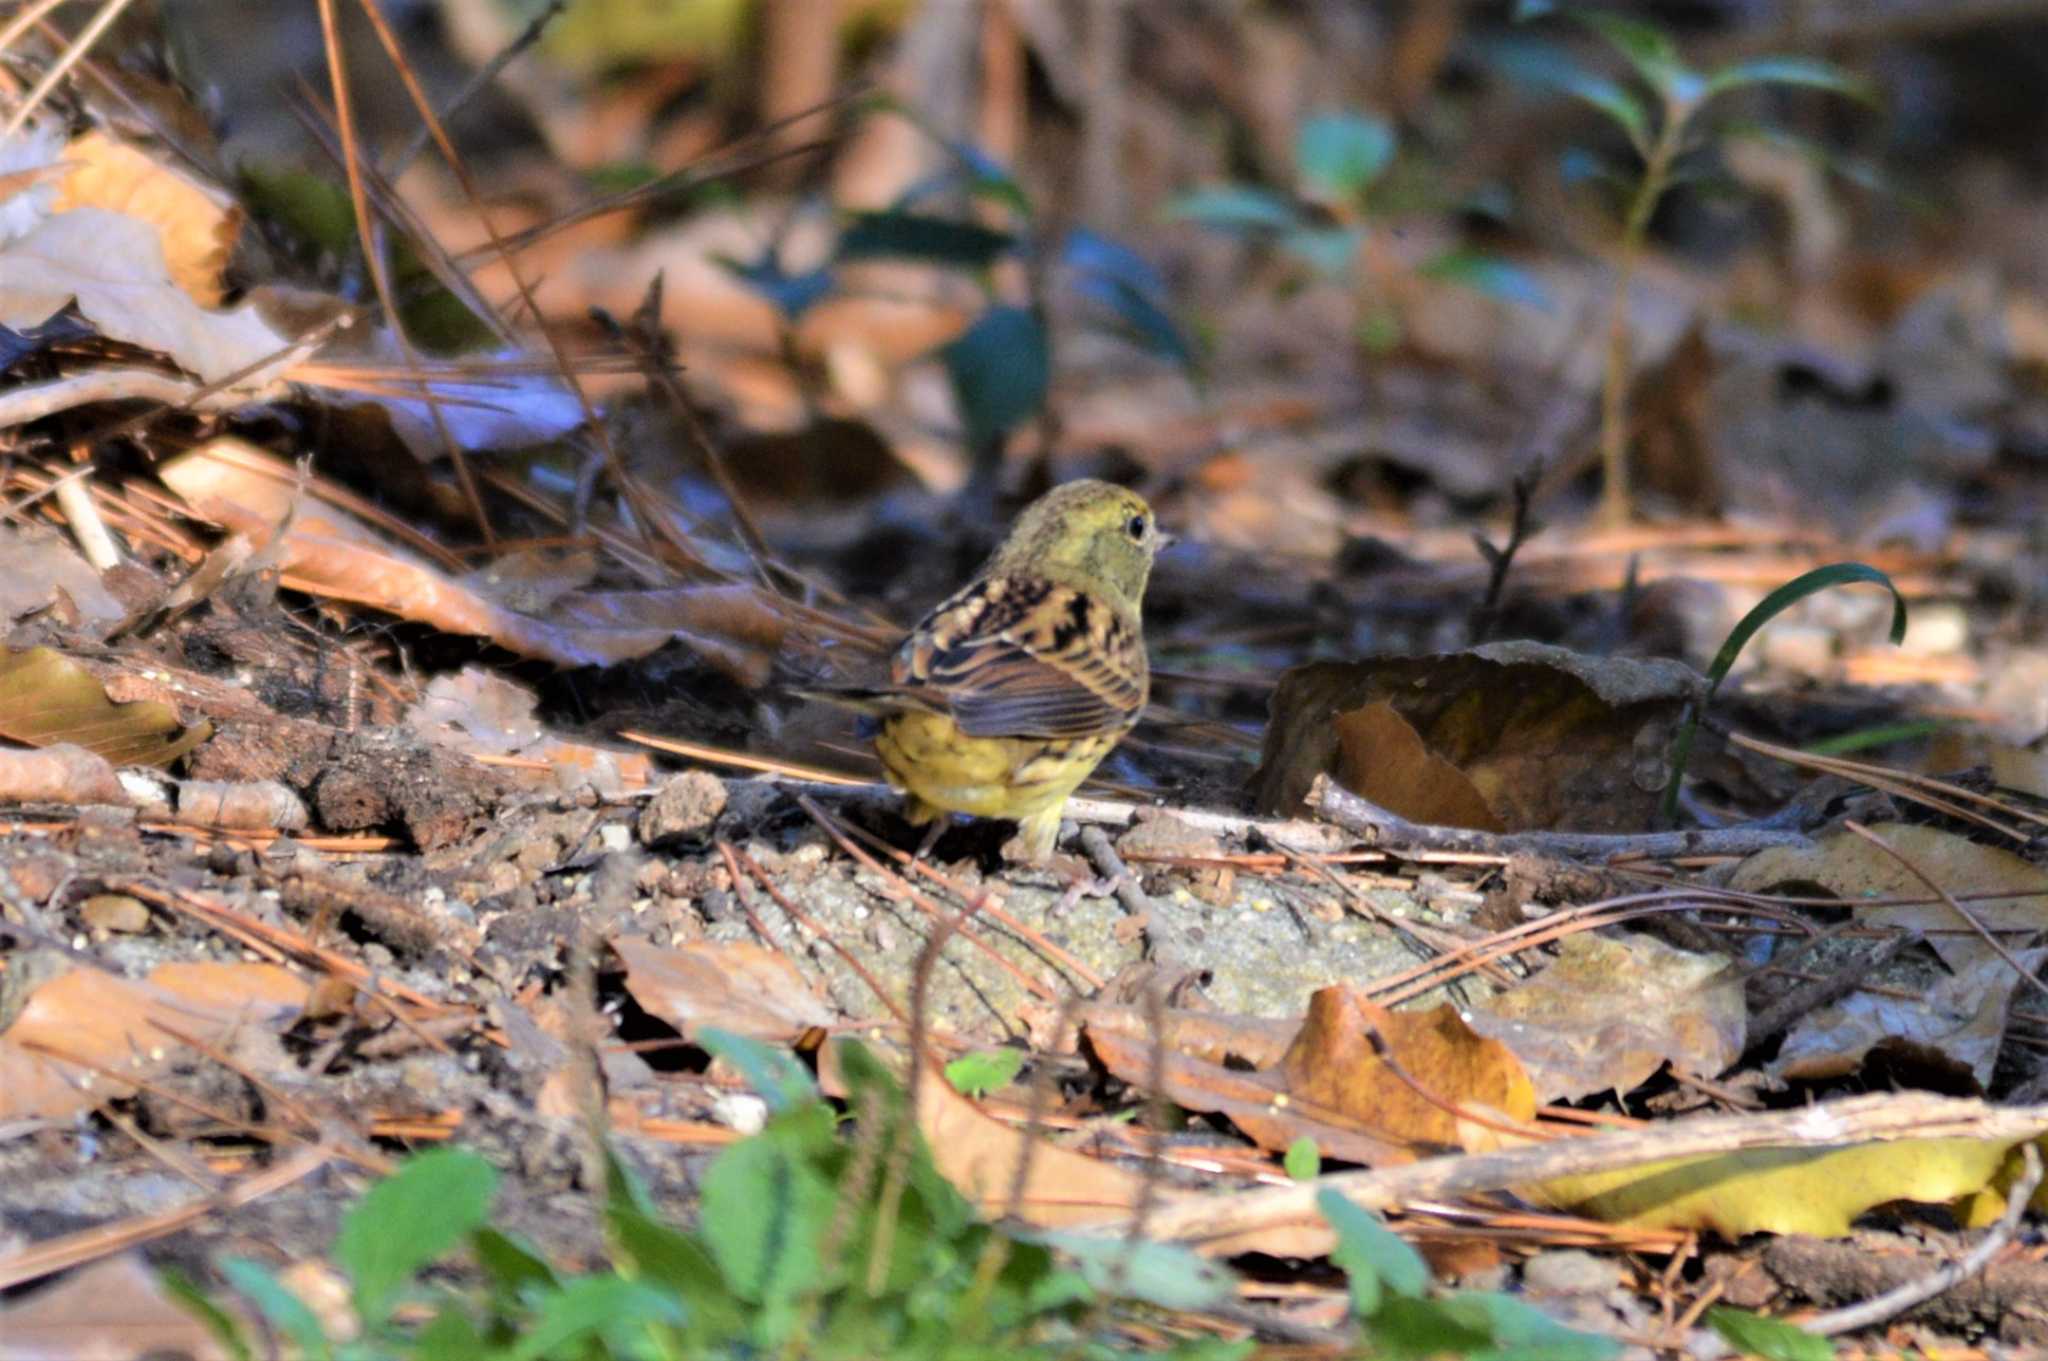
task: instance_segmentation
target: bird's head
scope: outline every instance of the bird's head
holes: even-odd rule
[[[1079,480],[1056,487],[1026,508],[991,562],[989,572],[1038,575],[1099,594],[1136,615],[1156,553],[1171,540],[1159,530],[1153,513],[1145,499],[1127,489],[1099,480]]]

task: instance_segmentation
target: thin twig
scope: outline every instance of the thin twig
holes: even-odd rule
[[[1368,846],[1465,852],[1504,856],[1526,854],[1573,860],[1606,861],[1622,857],[1662,859],[1703,855],[1747,855],[1771,847],[1811,845],[1811,838],[1800,830],[1752,825],[1647,834],[1603,834],[1552,832],[1496,833],[1412,822],[1357,795],[1323,773],[1311,787],[1307,804],[1318,814],[1359,837]]]
[[[1533,501],[1541,469],[1531,469],[1516,475],[1511,484],[1513,508],[1506,545],[1497,547],[1479,531],[1473,531],[1473,542],[1489,565],[1489,579],[1486,594],[1471,616],[1470,631],[1472,645],[1486,642],[1498,624],[1506,585],[1515,556],[1543,527],[1533,514]]]
[[[1156,963],[1167,973],[1177,975],[1194,968],[1186,939],[1168,916],[1145,891],[1136,877],[1123,862],[1100,827],[1084,826],[1079,835],[1097,873],[1109,880],[1116,897],[1132,915],[1141,921]]]
[[[529,21],[525,28],[478,70],[440,109],[439,116],[443,123],[447,122],[496,79],[510,63],[536,43],[548,25],[567,8],[568,0],[547,0],[546,6]],[[421,125],[406,144],[386,162],[383,172],[387,179],[397,181],[433,137],[432,127],[423,119]]]

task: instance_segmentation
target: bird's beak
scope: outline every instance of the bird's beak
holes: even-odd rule
[[[1162,552],[1175,546],[1181,540],[1179,536],[1160,529],[1155,531],[1157,542],[1157,551]]]

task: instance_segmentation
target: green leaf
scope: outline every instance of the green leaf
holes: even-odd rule
[[[489,1346],[474,1322],[457,1303],[451,1301],[443,1306],[435,1316],[412,1340],[412,1350],[407,1353],[408,1361],[472,1361],[487,1354]]]
[[[1157,270],[1136,251],[1114,239],[1081,227],[1069,232],[1060,250],[1060,260],[1071,272],[1074,291],[1111,309],[1137,340],[1153,352],[1177,362],[1197,384],[1201,381],[1193,348],[1166,309],[1167,287]]]
[[[595,1275],[572,1280],[540,1301],[535,1318],[523,1327],[517,1342],[495,1354],[500,1361],[534,1361],[538,1358],[565,1355],[568,1345],[592,1337],[619,1338],[630,1346],[633,1335],[653,1323],[680,1324],[685,1316],[679,1303],[660,1291],[639,1282],[612,1275]],[[613,1348],[628,1355],[644,1353],[645,1349]]]
[[[252,1361],[252,1352],[238,1320],[208,1297],[190,1278],[177,1268],[168,1266],[158,1270],[158,1281],[166,1296],[204,1324],[234,1361]]]
[[[963,419],[968,447],[976,452],[1000,443],[1011,430],[1041,410],[1050,385],[1050,355],[1045,329],[1033,311],[1011,305],[990,306],[962,335],[942,349],[941,354]]]
[[[1136,1300],[1169,1310],[1201,1310],[1235,1296],[1235,1276],[1228,1269],[1180,1245],[1075,1232],[1049,1231],[1030,1234],[1029,1240],[1073,1257],[1087,1285],[1106,1298]]]
[[[818,1100],[818,1090],[811,1074],[790,1051],[769,1045],[757,1039],[714,1027],[704,1027],[698,1031],[695,1042],[713,1056],[734,1068],[775,1113]]]
[[[946,1064],[944,1070],[948,1082],[963,1095],[978,1098],[1008,1086],[1015,1080],[1023,1065],[1024,1053],[1011,1047],[971,1053]]]
[[[834,258],[843,261],[888,258],[910,259],[968,270],[983,270],[1017,244],[1013,236],[976,223],[905,211],[883,211],[857,215],[840,235]]]
[[[744,1336],[747,1310],[726,1282],[718,1266],[700,1240],[637,1210],[622,1207],[608,1212],[607,1223],[614,1249],[632,1276],[649,1282],[682,1301],[688,1312],[692,1331],[700,1336],[733,1337]]]
[[[351,1275],[357,1312],[366,1328],[375,1328],[387,1319],[397,1291],[422,1268],[445,1254],[485,1222],[496,1186],[497,1172],[479,1156],[461,1149],[438,1149],[410,1158],[395,1173],[376,1184],[346,1215],[334,1248],[335,1260]]]
[[[229,1285],[251,1301],[273,1328],[291,1339],[307,1361],[328,1361],[332,1352],[319,1320],[307,1305],[278,1281],[268,1268],[250,1259],[231,1257],[221,1261],[219,1269]]]
[[[1427,262],[1419,272],[1425,277],[1452,282],[1499,301],[1540,309],[1548,309],[1550,301],[1540,282],[1528,271],[1496,255],[1468,248],[1458,248],[1446,252]]]
[[[1907,606],[1902,595],[1887,574],[1876,568],[1857,562],[1840,562],[1813,569],[1772,591],[1735,625],[1714,658],[1707,671],[1710,697],[1732,668],[1742,649],[1762,626],[1800,600],[1832,587],[1862,583],[1881,585],[1891,593],[1894,604],[1889,637],[1894,646],[1902,642],[1907,628]]]
[[[1885,746],[1933,737],[1956,726],[1953,720],[1930,719],[1872,726],[1854,730],[1806,743],[1800,748],[1806,753],[1819,756],[1841,756]]]
[[[1241,232],[1262,231],[1282,231],[1295,227],[1300,221],[1300,215],[1293,203],[1282,195],[1248,185],[1226,185],[1196,189],[1179,195],[1170,201],[1165,211],[1169,219],[1191,221],[1210,229]]]
[[[1470,1361],[1606,1361],[1620,1354],[1621,1346],[1607,1337],[1571,1330],[1522,1300],[1493,1292],[1461,1292],[1445,1298],[1391,1297],[1378,1315],[1361,1321],[1361,1331],[1372,1346],[1361,1354],[1408,1358],[1455,1356]]]
[[[1743,1353],[1756,1355],[1767,1361],[1832,1361],[1837,1352],[1828,1340],[1785,1321],[1730,1307],[1716,1306],[1707,1311],[1705,1320],[1726,1341]]]
[[[1321,1172],[1321,1160],[1319,1147],[1312,1137],[1304,1135],[1297,1138],[1287,1147],[1283,1159],[1283,1168],[1288,1176],[1299,1181],[1313,1180]]]
[[[1715,71],[1707,78],[1705,92],[1709,97],[1740,88],[1769,85],[1790,85],[1830,91],[1874,106],[1878,101],[1875,90],[1869,82],[1827,61],[1790,55],[1768,55],[1737,61]]]
[[[1417,1297],[1429,1286],[1430,1274],[1427,1265],[1415,1250],[1385,1227],[1379,1218],[1329,1187],[1318,1191],[1318,1208],[1338,1236],[1338,1246],[1330,1253],[1332,1262],[1348,1273],[1356,1315],[1369,1318],[1380,1311],[1383,1288],[1397,1296]]]
[[[832,1114],[819,1103],[776,1116],[762,1133],[728,1147],[705,1173],[701,1194],[701,1224],[706,1246],[735,1297],[762,1306],[763,1344],[776,1345],[791,1322],[795,1303],[826,1280],[827,1264],[821,1260],[821,1242],[839,1197],[836,1186],[820,1171],[814,1158],[819,1146],[832,1144]]]
[[[1361,1316],[1359,1356],[1398,1358],[1473,1357],[1481,1354],[1494,1340],[1485,1315],[1457,1306],[1455,1300],[1391,1296],[1373,1314]]]
[[[1656,25],[1603,10],[1568,7],[1563,13],[1603,37],[1630,65],[1645,82],[1663,98],[1690,100],[1698,95],[1702,79],[1685,65],[1672,38]]]
[[[1667,821],[1675,816],[1681,783],[1687,768],[1704,704],[1710,701],[1751,637],[1773,618],[1806,596],[1837,586],[1861,583],[1880,584],[1890,591],[1894,606],[1889,637],[1894,646],[1903,641],[1907,625],[1907,605],[1898,589],[1885,572],[1862,563],[1842,561],[1809,571],[1771,592],[1739,621],[1725,640],[1707,670],[1707,694],[1690,711],[1673,744],[1672,767],[1662,806]]]
[[[1505,75],[1529,87],[1565,94],[1599,110],[1620,127],[1640,156],[1648,157],[1652,134],[1649,111],[1639,97],[1614,80],[1588,68],[1568,51],[1549,42],[1517,40],[1488,43],[1481,47],[1490,62]]]
[[[1506,1361],[1605,1361],[1622,1353],[1621,1344],[1611,1338],[1571,1329],[1523,1300],[1495,1292],[1462,1292],[1443,1302],[1451,1314],[1460,1320],[1475,1322],[1489,1332],[1495,1345],[1491,1350],[1473,1353],[1473,1361],[1483,1357]]]
[[[1376,181],[1393,161],[1398,139],[1388,121],[1367,114],[1337,113],[1311,117],[1299,128],[1295,148],[1298,175],[1307,186],[1332,199],[1354,199]]]
[[[559,1280],[550,1264],[523,1244],[494,1228],[482,1227],[471,1235],[471,1250],[490,1282],[495,1295],[503,1300],[518,1302],[528,1291],[555,1287]]]
[[[1739,138],[1756,141],[1798,155],[1829,173],[1870,192],[1890,195],[1900,199],[1917,211],[1934,212],[1936,206],[1930,201],[1905,193],[1893,178],[1869,161],[1843,155],[1833,149],[1770,124],[1749,120],[1734,120],[1721,123],[1714,135],[1718,138]]]

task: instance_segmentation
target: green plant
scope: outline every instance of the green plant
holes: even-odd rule
[[[1807,87],[1872,101],[1864,83],[1830,63],[1796,56],[1770,55],[1739,60],[1708,73],[1685,64],[1673,39],[1654,24],[1604,11],[1539,0],[1517,0],[1517,20],[1559,13],[1598,35],[1620,57],[1636,84],[1632,88],[1547,47],[1512,45],[1498,49],[1499,61],[1512,74],[1577,98],[1604,114],[1625,136],[1640,165],[1634,177],[1595,173],[1624,187],[1601,395],[1600,440],[1603,474],[1602,517],[1610,523],[1624,522],[1632,512],[1626,456],[1625,400],[1631,367],[1628,294],[1656,208],[1670,188],[1704,173],[1697,159],[1727,135],[1766,135],[1783,141],[1783,134],[1747,123],[1708,124],[1703,116],[1724,94],[1763,87]]]
[[[1680,788],[1704,711],[1747,643],[1764,625],[1798,601],[1827,588],[1858,583],[1882,584],[1893,596],[1893,609],[1889,637],[1894,646],[1903,640],[1908,621],[1907,608],[1903,597],[1887,574],[1863,563],[1841,562],[1814,569],[1777,588],[1750,610],[1731,630],[1708,667],[1706,692],[1688,709],[1672,748],[1671,771],[1664,795],[1663,814],[1668,822],[1676,816]]]
[[[608,1261],[600,1270],[570,1275],[489,1222],[497,1175],[477,1154],[448,1149],[415,1156],[349,1210],[331,1255],[351,1280],[356,1332],[339,1338],[265,1266],[241,1257],[221,1262],[222,1278],[296,1354],[317,1361],[581,1361],[776,1358],[792,1361],[885,1357],[950,1361],[1124,1356],[1109,1325],[1131,1311],[1199,1313],[1235,1300],[1233,1274],[1177,1245],[1077,1232],[1009,1232],[987,1223],[938,1171],[910,1121],[907,1098],[877,1060],[852,1041],[839,1046],[855,1134],[842,1137],[840,1116],[787,1054],[727,1034],[706,1040],[766,1096],[773,1113],[763,1132],[728,1147],[704,1175],[698,1229],[669,1224],[624,1164],[609,1158],[603,1210]],[[1349,1274],[1361,1356],[1522,1357],[1599,1361],[1619,1350],[1609,1340],[1573,1332],[1506,1295],[1434,1292],[1423,1260],[1368,1213],[1326,1189],[1320,1205],[1340,1238],[1332,1259]],[[175,1278],[170,1287],[239,1359],[258,1354],[233,1314]],[[1230,1361],[1251,1355],[1252,1343],[1189,1336],[1154,1354],[1190,1361]],[[478,1283],[466,1289],[427,1277],[439,1262],[463,1252]]]
[[[1371,255],[1369,247],[1400,195],[1388,192],[1388,174],[1395,166],[1400,144],[1391,123],[1371,114],[1341,112],[1311,117],[1298,130],[1294,148],[1296,181],[1289,192],[1239,182],[1200,188],[1179,195],[1168,207],[1169,216],[1270,247],[1318,276],[1349,282],[1359,307],[1356,331],[1359,341],[1371,350],[1389,349],[1401,339],[1400,319],[1384,295],[1383,280],[1395,266],[1390,259]],[[1530,275],[1499,257],[1458,244],[1435,255],[1416,269],[1422,276],[1447,280],[1506,301],[1542,306],[1543,291]]]
[[[1717,1307],[1707,1310],[1706,1321],[1725,1340],[1744,1354],[1762,1358],[1766,1361],[1833,1361],[1837,1351],[1826,1338],[1810,1333],[1786,1321],[1727,1307]]]

